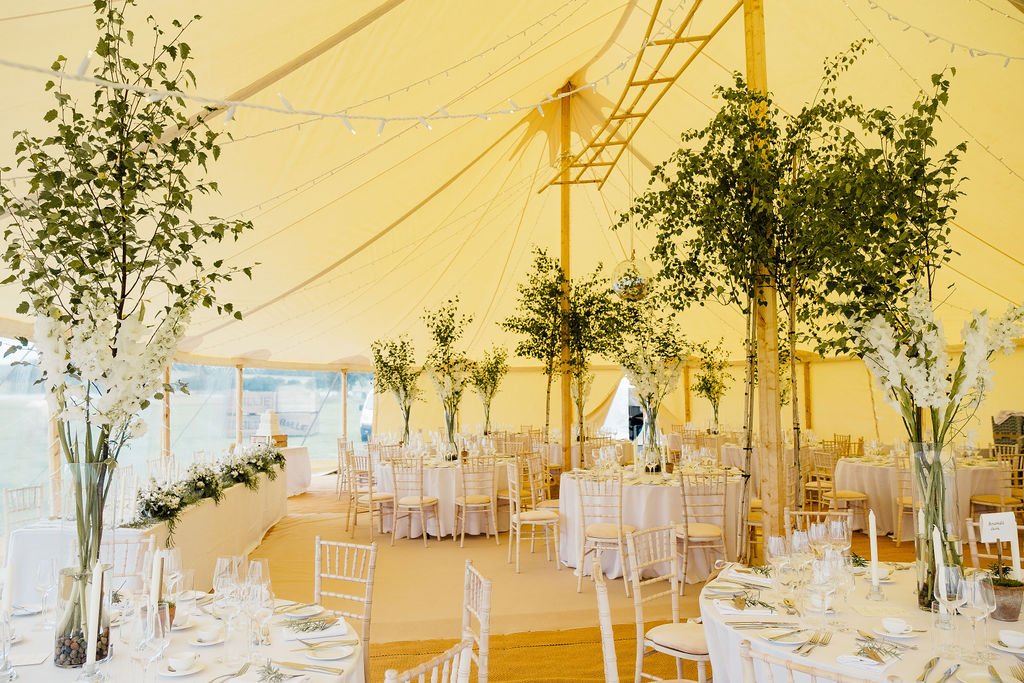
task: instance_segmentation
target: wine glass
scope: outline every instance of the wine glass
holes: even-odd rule
[[[832,547],[842,550],[843,553],[848,555],[852,544],[852,536],[849,523],[846,518],[838,519],[835,518],[828,521],[828,533]]]
[[[952,617],[964,596],[962,585],[964,579],[962,569],[956,565],[941,565],[936,567],[933,593],[941,608],[940,627],[946,630],[953,629]]]
[[[769,564],[776,569],[780,566],[788,562],[789,556],[789,550],[787,540],[785,536],[773,535],[769,535],[765,542],[765,548],[766,558]]]
[[[972,627],[973,649],[971,660],[977,663],[985,663],[991,660],[991,656],[985,648],[979,648],[977,628],[979,622],[986,619],[989,614],[995,610],[995,597],[991,577],[983,573],[975,573],[963,580],[960,585],[963,600],[959,609],[960,613],[969,619]]]
[[[35,630],[43,630],[55,628],[55,621],[48,618],[48,597],[54,589],[57,579],[56,560],[51,558],[38,561],[36,565],[35,580],[35,589],[40,595],[40,612],[43,617],[42,621]]]
[[[829,621],[829,625],[840,631],[848,631],[849,629],[844,619],[840,618],[840,614],[849,606],[849,596],[855,588],[856,580],[852,561],[836,548],[827,553],[827,561],[831,563],[831,575],[835,586],[834,617]]]
[[[142,673],[142,680],[145,681],[147,668],[147,650],[149,646],[149,640],[153,637],[154,611],[148,606],[140,602],[124,627],[126,634],[126,641],[132,661]]]
[[[258,558],[250,560],[247,573],[247,582],[254,585],[263,586],[270,586],[270,578],[269,561],[265,558]]]
[[[808,542],[816,558],[823,559],[826,551],[831,545],[831,539],[827,525],[819,522],[809,524],[807,531]]]
[[[152,608],[150,635],[145,644],[144,649],[147,662],[144,671],[144,680],[150,666],[161,657],[169,646],[171,637],[171,624],[168,604],[162,602]]]

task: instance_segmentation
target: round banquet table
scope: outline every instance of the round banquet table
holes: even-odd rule
[[[440,536],[452,535],[455,524],[455,499],[462,494],[456,462],[428,460],[424,464],[423,484],[424,495],[438,497],[438,516],[440,524]],[[393,493],[394,485],[390,464],[375,462],[376,491]],[[477,535],[489,530],[490,521],[484,513],[472,513],[467,516],[466,535]],[[410,522],[404,518],[399,525],[396,538],[417,537],[421,535],[421,522],[419,514],[414,514]],[[514,458],[501,457],[496,459],[495,490],[507,489],[507,465],[514,462]],[[498,511],[497,518],[498,531],[508,531],[508,515]],[[433,515],[427,512],[427,529],[429,535],[436,536],[438,531]],[[391,529],[391,517],[390,508],[386,508],[383,523],[385,530]]]
[[[895,500],[896,496],[896,468],[889,455],[858,458],[842,458],[837,463],[835,473],[836,484],[841,489],[862,491],[868,495],[868,506],[875,511],[877,533],[884,535],[895,533],[896,525]],[[991,463],[957,463],[956,471],[958,504],[961,518],[966,518],[969,513],[969,502],[972,495],[987,493],[999,493],[999,471]],[[914,524],[911,513],[907,510],[903,523],[903,540],[913,540]],[[855,517],[855,525],[858,521],[867,523]]]
[[[682,522],[682,499],[677,478],[663,479],[660,474],[644,474],[638,480],[622,482],[623,523],[642,529],[678,523]],[[578,568],[581,537],[578,486],[573,472],[561,475],[560,487],[560,558],[564,565]],[[740,505],[743,480],[742,476],[729,476],[726,487],[726,517],[724,526],[727,558],[735,558],[737,554],[737,532],[740,519]],[[717,556],[716,552],[695,551],[690,556],[685,579],[687,583],[698,583],[706,579]],[[614,578],[622,576],[622,563],[618,553],[604,552],[601,565],[607,577]],[[590,575],[590,567],[583,567],[584,575]]]
[[[37,630],[41,616],[11,617],[11,625],[19,638],[11,647],[11,658],[21,682],[55,683],[76,681],[80,669],[58,669],[53,663],[53,630]],[[300,679],[328,683],[364,683],[362,644],[357,642],[348,656],[336,661],[315,661],[292,649],[298,644],[294,641],[299,635],[286,630],[283,625],[285,617],[277,616],[272,620],[270,644],[261,654],[273,661],[325,666],[343,670],[341,674],[308,672],[308,678]],[[218,623],[213,616],[191,616],[189,627],[173,631],[170,645],[164,654],[187,651],[196,653],[203,666],[202,670],[183,679],[189,681],[208,681],[218,676],[237,672],[241,667],[241,660],[231,665],[222,661],[229,644],[198,646],[188,644],[196,637],[197,630],[205,624],[214,625]],[[115,655],[110,660],[100,664],[100,669],[111,682],[140,680],[140,671],[133,663],[119,625],[110,630]],[[358,635],[350,624],[346,623],[347,633],[337,629],[330,631],[330,637],[358,640]],[[252,665],[246,675],[232,680],[238,683],[253,683],[258,680],[257,666]],[[159,674],[160,661],[151,665],[148,680],[170,681],[175,679]],[[237,652],[242,652],[244,638],[239,632],[234,646]],[[287,675],[304,673],[300,670],[281,666],[281,671]]]
[[[972,646],[970,627],[967,623],[955,623],[957,631],[944,633],[941,644],[931,630],[931,614],[918,609],[915,590],[915,573],[912,569],[892,572],[892,580],[882,585],[886,601],[870,603],[866,598],[867,582],[863,575],[857,578],[855,591],[850,595],[850,607],[839,616],[850,631],[841,632],[829,626],[832,636],[829,645],[818,647],[807,658],[793,654],[794,647],[771,644],[758,636],[759,630],[738,630],[729,623],[750,619],[796,623],[800,617],[723,615],[714,601],[705,595],[712,582],[701,591],[700,608],[715,680],[739,682],[744,680],[741,660],[738,655],[742,640],[750,640],[753,650],[766,651],[795,661],[810,662],[828,671],[883,681],[894,675],[906,682],[917,680],[927,661],[934,656],[942,657],[927,680],[938,681],[942,674],[956,659],[948,654],[952,643],[964,644],[968,648]],[[886,616],[898,617],[907,621],[913,628],[929,630],[901,642],[915,646],[883,669],[838,663],[837,656],[854,654],[857,629],[870,633],[881,625],[881,619]],[[1006,682],[1015,680],[1008,672],[1009,666],[1019,661],[1012,655],[990,649],[995,658],[992,662]],[[1020,625],[991,622],[987,626],[979,625],[979,642],[992,642],[1000,628],[1019,630]],[[760,591],[760,599],[773,604],[781,602],[771,588]],[[985,671],[985,666],[961,662],[959,673]],[[767,672],[757,671],[756,681],[769,680]],[[774,672],[776,680],[786,680],[784,670]],[[953,622],[964,622],[964,618],[956,617]],[[797,681],[809,680],[798,675]]]

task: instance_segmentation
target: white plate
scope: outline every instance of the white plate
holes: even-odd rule
[[[1024,648],[1013,648],[1007,645],[1004,645],[1001,641],[997,640],[989,643],[990,647],[996,650],[1016,655],[1024,655]]]
[[[199,672],[205,668],[205,664],[201,660],[197,659],[192,666],[187,669],[179,671],[177,670],[172,671],[169,667],[169,663],[165,662],[161,663],[157,671],[159,675],[167,677],[180,677],[189,676]]]
[[[192,590],[194,591],[187,591],[183,593],[179,596],[179,600],[189,601],[190,600],[197,600],[205,596],[213,597],[212,594],[205,593],[200,591]]]
[[[855,575],[861,575],[867,572],[868,568],[863,566],[854,566],[852,569],[852,573]]]
[[[195,626],[196,622],[192,619],[191,615],[186,615],[184,623],[180,619],[176,619],[172,627],[171,631],[180,631],[187,630]]]
[[[809,632],[805,630],[794,633],[789,636],[775,640],[771,640],[772,637],[793,630],[789,628],[772,628],[766,630],[759,634],[762,639],[769,643],[784,646],[797,646],[807,642],[809,638],[808,634]]]
[[[11,616],[19,617],[24,616],[30,616],[40,614],[42,610],[41,605],[19,605],[11,608]]]
[[[879,581],[880,584],[890,584],[894,583],[894,579],[890,577],[880,578]],[[865,574],[864,578],[866,582],[870,583],[871,579],[870,574]]]
[[[334,661],[343,659],[351,655],[356,649],[352,646],[340,645],[335,647],[325,647],[319,648],[315,651],[307,651],[304,655],[309,659],[319,661]]]
[[[908,630],[900,634],[894,634],[881,628],[877,627],[873,629],[873,633],[881,637],[897,640],[911,639],[917,637],[917,634],[913,632],[913,628],[908,625]]]
[[[325,610],[323,606],[319,605],[306,605],[283,613],[284,616],[291,619],[304,619],[316,616],[322,614]]]
[[[208,641],[202,641],[197,638],[192,639],[188,641],[188,645],[199,647],[205,647],[218,645],[224,643],[225,639],[222,635],[216,639]]]

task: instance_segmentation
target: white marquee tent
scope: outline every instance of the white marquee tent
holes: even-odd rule
[[[494,343],[513,344],[495,323],[510,314],[534,244],[559,251],[558,188],[542,189],[558,170],[558,102],[548,101],[568,81],[580,90],[572,96],[572,150],[579,150],[593,137],[623,91],[647,28],[655,0],[573,0],[500,2],[385,0],[309,0],[283,5],[268,0],[158,3],[144,0],[133,18],[205,15],[189,32],[201,96],[285,109],[346,113],[347,120],[240,107],[211,121],[235,137],[212,170],[224,194],[198,206],[199,212],[251,218],[257,229],[222,252],[235,265],[259,263],[252,282],[238,281],[221,292],[246,314],[241,322],[197,314],[180,358],[217,364],[320,369],[366,368],[372,339],[408,332],[422,354],[428,346],[419,313],[457,294],[475,319],[466,336],[472,356]],[[940,134],[945,148],[965,139],[970,147],[961,168],[968,179],[952,238],[959,255],[943,275],[956,288],[943,308],[948,336],[954,337],[968,311],[1024,301],[1019,217],[1024,214],[1024,144],[1017,130],[1024,103],[1024,12],[1003,0],[765,0],[768,84],[781,106],[792,111],[814,95],[823,60],[864,36],[877,41],[841,85],[861,101],[906,109],[932,73],[955,65],[957,72]],[[704,124],[718,106],[711,89],[745,66],[741,11],[733,15],[661,99],[604,185],[575,185],[571,198],[572,272],[588,272],[600,261],[611,267],[628,255],[630,235],[608,228],[646,181],[648,169],[676,148],[680,131]],[[89,2],[8,0],[0,17],[0,58],[16,64],[45,67],[60,53],[75,65],[96,41]],[[850,360],[813,363],[811,401],[815,429],[869,433],[874,403],[862,364]],[[8,66],[1,67],[0,131],[39,127],[51,97],[42,90],[45,75]],[[664,0],[654,35],[668,35],[694,10],[687,34],[708,34],[734,7],[732,0]],[[536,423],[542,419],[542,384],[535,370],[514,372],[495,409],[499,422]],[[744,322],[737,311],[710,306],[685,312],[685,332],[697,339],[724,337],[738,351]],[[1024,353],[997,362],[997,387],[985,413],[1020,406]],[[11,285],[0,289],[0,335],[25,334],[30,322],[14,314],[19,292]],[[620,375],[611,368],[600,376],[588,411],[608,402]],[[895,413],[880,406],[881,432],[896,435]],[[735,388],[726,407],[726,419],[737,420],[742,393]],[[7,164],[14,156],[8,135],[2,135],[0,156]],[[689,401],[678,396],[669,409],[681,420]],[[640,69],[650,69],[658,52],[645,49]],[[647,251],[653,235],[639,233],[636,251]]]

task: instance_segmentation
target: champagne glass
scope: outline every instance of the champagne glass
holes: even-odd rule
[[[964,599],[959,609],[960,613],[969,619],[972,627],[973,651],[970,660],[976,663],[987,663],[992,657],[985,648],[979,648],[977,628],[979,622],[985,620],[990,613],[995,610],[995,597],[991,577],[982,573],[976,573],[962,580],[960,587]]]
[[[40,595],[40,612],[43,618],[35,630],[45,630],[55,628],[55,620],[51,620],[48,615],[48,597],[54,589],[57,579],[56,560],[51,558],[38,561],[36,565],[35,580],[35,589]]]

